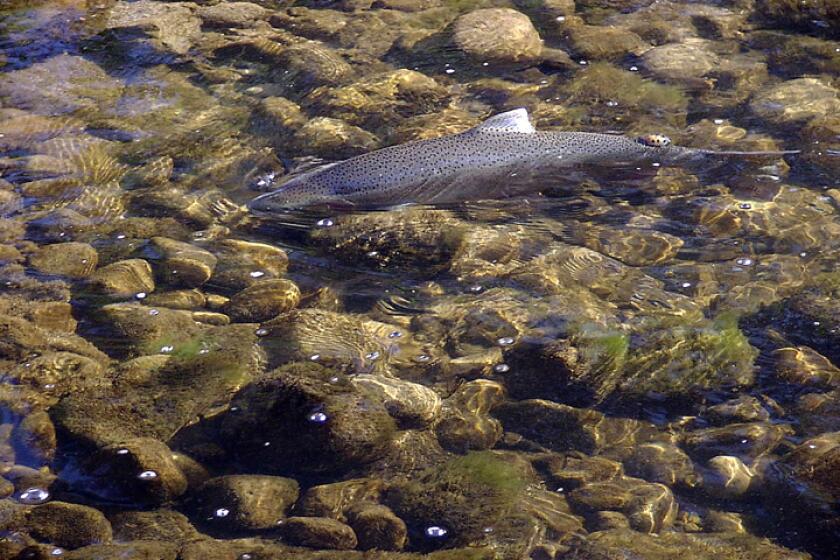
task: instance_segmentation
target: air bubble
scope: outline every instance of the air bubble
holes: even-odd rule
[[[226,517],[230,514],[230,510],[226,508],[219,508],[214,511],[214,516],[217,518],[222,518]]]
[[[147,297],[147,293],[143,292],[137,292],[134,297],[139,300],[145,299]]]
[[[509,371],[510,371],[510,367],[508,364],[500,363],[502,364],[497,364],[493,367],[493,371],[497,372],[498,373],[505,373]]]
[[[160,348],[160,353],[170,353],[174,350],[174,346],[170,345],[165,345]]]
[[[324,412],[318,411],[312,413],[308,416],[308,420],[311,422],[320,424],[324,423],[328,420],[328,416]]]
[[[431,357],[429,355],[425,354],[421,354],[417,356],[416,356],[415,360],[419,362],[426,362],[430,361]]]
[[[129,454],[129,450],[125,448],[121,448],[120,450],[119,448],[116,452],[117,455],[125,455]]]
[[[318,354],[314,354],[309,357],[310,361],[316,361],[320,360],[321,356]]]
[[[446,528],[439,526],[430,526],[425,529],[425,533],[427,537],[434,538],[443,538],[448,534],[448,530]]]
[[[388,338],[394,339],[395,338],[399,338],[403,336],[402,332],[398,331],[392,331],[392,332],[388,334]]]
[[[319,227],[330,227],[334,225],[334,221],[333,220],[329,218],[324,218],[315,223]]]
[[[138,479],[143,480],[153,480],[157,478],[158,477],[158,473],[152,470],[148,470],[140,473],[137,477]]]
[[[681,285],[682,288],[689,288],[693,285],[689,282],[683,282]]]
[[[265,275],[265,273],[261,271],[253,271],[249,273],[249,276],[253,278],[259,278]]]
[[[149,311],[149,315],[154,316],[156,316],[160,314],[160,311],[157,309],[152,309]]]
[[[739,204],[739,208],[744,210],[748,210],[752,208],[751,204],[746,202],[744,202]]]
[[[368,360],[373,361],[377,360],[380,356],[380,352],[376,351],[372,351],[374,352],[367,353],[364,357]]]
[[[40,488],[28,488],[19,495],[18,501],[23,504],[30,505],[35,505],[44,503],[50,498],[50,494],[47,490]]]
[[[516,340],[512,337],[502,337],[497,340],[497,343],[501,346],[507,346],[512,345],[515,341]]]
[[[268,335],[269,334],[269,330],[264,328],[259,328],[255,330],[255,335],[259,337],[263,337]]]
[[[737,265],[744,266],[749,266],[753,265],[754,261],[750,258],[740,258],[735,261]]]

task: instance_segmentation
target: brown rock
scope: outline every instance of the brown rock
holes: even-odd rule
[[[112,529],[110,524],[101,512],[91,507],[57,501],[34,507],[26,517],[26,524],[28,532],[37,539],[68,548],[77,548],[93,544],[110,542],[112,537]]]
[[[46,274],[65,276],[72,278],[83,278],[91,274],[98,264],[98,254],[92,246],[86,243],[69,242],[42,246],[29,259],[30,266],[39,272]]]
[[[289,517],[283,525],[283,533],[288,541],[299,546],[307,546],[312,548],[325,549],[347,550],[357,548],[357,537],[351,527],[333,519],[314,517]]]

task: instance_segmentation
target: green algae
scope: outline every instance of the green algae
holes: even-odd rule
[[[480,538],[484,528],[499,522],[511,512],[528,484],[528,471],[522,461],[490,451],[470,453],[429,469],[413,479],[397,482],[389,489],[387,499],[396,513],[405,519],[411,529],[417,532],[431,525],[441,525],[455,533],[450,541],[454,544],[467,544]]]
[[[684,112],[688,104],[688,99],[683,91],[677,86],[667,85],[648,80],[633,72],[623,70],[607,62],[595,62],[569,82],[565,89],[573,103],[587,103],[613,100],[624,106],[655,113],[671,113]]]

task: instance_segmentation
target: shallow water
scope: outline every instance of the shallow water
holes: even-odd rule
[[[0,9],[0,558],[520,558],[597,559],[620,558],[837,558],[840,496],[840,175],[840,15],[830,0],[795,5],[781,0],[449,2],[445,0],[304,2],[4,1]],[[727,150],[802,150],[792,157],[716,158],[703,167],[601,172],[581,182],[548,176],[530,198],[349,212],[314,210],[268,218],[249,216],[245,202],[302,170],[399,143],[465,131],[492,114],[526,107],[537,129],[668,135],[678,145]]]

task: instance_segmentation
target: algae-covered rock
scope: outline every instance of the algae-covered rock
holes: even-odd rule
[[[347,522],[346,512],[351,508],[360,507],[365,504],[378,504],[384,486],[382,480],[371,478],[356,478],[327,484],[312,486],[304,494],[296,506],[296,512],[306,517],[327,517]]]
[[[289,517],[282,526],[282,532],[286,540],[295,545],[321,549],[347,550],[356,548],[358,543],[357,538],[351,527],[333,519],[314,517]]]
[[[441,412],[441,399],[433,390],[422,385],[399,379],[367,374],[358,374],[351,379],[352,384],[362,387],[365,391],[379,395],[390,414],[403,425],[412,426],[428,426],[436,422]]]
[[[361,126],[368,130],[376,130],[381,127],[393,125],[406,117],[435,111],[443,108],[448,98],[448,91],[434,79],[414,70],[400,69],[387,73],[375,74],[348,85],[334,88],[324,87],[317,88],[303,100],[303,105],[321,114],[327,114],[356,126]]]
[[[631,452],[631,456],[624,460],[626,471],[629,475],[643,479],[649,482],[659,483],[672,487],[676,485],[691,488],[697,484],[699,477],[695,471],[694,464],[685,452],[675,445],[667,442],[657,442],[638,445]]]
[[[222,419],[222,441],[228,441],[237,454],[260,468],[282,473],[307,472],[344,472],[380,458],[389,450],[395,429],[394,421],[378,396],[351,385],[337,372],[311,362],[290,364],[274,371],[265,378],[245,387],[233,399],[232,408]]]
[[[831,0],[812,0],[808,2],[799,2],[792,0],[757,0],[755,9],[756,13],[763,19],[787,29],[791,24],[806,27],[812,27],[817,30],[824,29],[836,29],[840,23],[840,7]]]
[[[586,71],[579,73],[563,87],[569,98],[569,103],[587,105],[603,105],[604,100],[611,100],[619,103],[612,111],[628,112],[632,110],[638,119],[638,110],[667,118],[671,123],[680,125],[684,123],[684,112],[689,100],[681,89],[673,85],[668,85],[645,79],[634,72],[624,70],[606,62],[598,62],[589,65]]]
[[[273,366],[293,361],[314,361],[340,370],[361,373],[388,373],[390,365],[399,363],[403,354],[410,354],[405,359],[409,361],[415,356],[409,353],[412,345],[406,331],[385,323],[367,320],[360,317],[311,308],[292,311],[262,325],[261,344]]]
[[[167,332],[159,340],[151,338],[141,346],[156,353],[123,362],[115,373],[113,387],[76,393],[66,396],[51,412],[56,423],[72,439],[88,445],[102,446],[140,437],[152,436],[162,441],[169,441],[177,431],[194,421],[196,417],[213,409],[230,398],[234,392],[262,371],[261,356],[255,345],[256,337],[254,325],[230,325],[215,327],[202,327],[200,331]]]
[[[244,322],[256,322],[267,321],[291,310],[299,304],[301,296],[299,287],[293,282],[285,279],[271,279],[258,282],[233,295],[224,308],[225,312],[235,321]]]
[[[343,84],[351,80],[355,73],[353,69],[336,51],[317,41],[309,41],[289,46],[278,53],[277,62],[282,71],[281,81],[289,86],[289,93],[294,96],[320,86],[335,86]]]
[[[459,246],[467,227],[449,211],[408,208],[389,212],[362,213],[343,216],[329,220],[329,224],[312,230],[311,240],[345,260],[356,263],[363,262],[381,266],[396,265],[440,266],[445,264]]]
[[[609,26],[593,26],[582,24],[568,26],[566,34],[569,42],[575,53],[586,60],[613,60],[629,55],[639,55],[651,48],[636,33],[624,28]]]
[[[129,259],[107,265],[95,271],[88,280],[90,286],[93,291],[108,296],[126,298],[132,297],[139,293],[148,293],[154,291],[155,285],[151,267],[148,262],[142,259]]]
[[[756,472],[748,466],[738,457],[721,455],[711,458],[707,463],[707,468],[702,471],[702,487],[703,491],[713,496],[725,499],[736,499],[747,493],[750,489],[756,476]]]
[[[109,544],[101,544],[86,546],[72,551],[64,552],[62,557],[71,560],[84,560],[114,558],[119,558],[123,560],[175,560],[179,557],[177,545],[165,541],[145,540],[134,540],[128,542]]]
[[[195,493],[195,504],[197,514],[203,519],[207,519],[216,526],[232,530],[258,530],[275,528],[284,517],[289,507],[297,501],[299,490],[298,483],[292,479],[274,476],[254,475],[227,475],[207,480]]]
[[[613,529],[593,533],[575,543],[572,549],[563,556],[572,560],[605,560],[616,558],[616,554],[626,557],[639,557],[652,560],[664,560],[689,555],[694,560],[719,560],[723,558],[736,558],[746,560],[807,560],[811,558],[809,554],[788,549],[756,536],[740,533],[693,534],[681,532],[665,532],[658,535],[646,535],[633,530]]]
[[[490,411],[503,400],[504,388],[497,382],[482,379],[465,383],[444,402],[441,418],[435,428],[435,433],[442,446],[450,451],[463,452],[492,448],[502,436],[502,428],[499,421],[489,416]]]
[[[112,529],[110,523],[100,511],[86,506],[56,501],[50,503],[37,506],[28,512],[25,523],[29,532],[35,537],[40,540],[52,543],[60,547],[77,548],[93,544],[110,542],[112,537]]]
[[[157,38],[163,46],[179,54],[185,54],[200,35],[201,19],[194,14],[195,4],[184,2],[160,2],[148,0],[140,0],[136,2],[118,2],[111,11],[106,25],[110,29],[138,28],[146,30],[151,29],[155,31]]]
[[[121,502],[157,505],[172,501],[187,490],[187,480],[173,459],[172,452],[163,442],[150,438],[137,438],[104,447],[88,457],[83,466],[83,472],[88,479],[84,482],[84,489],[104,499]]]
[[[6,72],[0,77],[0,97],[14,106],[42,115],[58,115],[85,109],[95,109],[100,111],[116,102],[122,92],[123,85],[120,80],[111,76],[95,63],[84,57],[67,54],[60,54],[16,71]],[[57,80],[55,76],[63,76],[62,80]]]
[[[662,484],[650,483],[628,477],[623,477],[607,482],[592,483],[572,491],[568,496],[570,504],[576,509],[588,515],[597,511],[620,511],[626,515],[632,528],[643,533],[658,533],[669,528],[676,519],[678,505],[674,496],[668,487]]]
[[[190,522],[186,516],[176,511],[167,509],[160,509],[149,511],[137,511],[127,510],[109,514],[115,540],[121,541],[144,540],[154,540],[180,544],[189,541],[198,539],[200,535]]]
[[[407,528],[404,522],[385,506],[377,504],[359,504],[350,508],[347,512],[348,523],[356,534],[359,548],[363,550],[375,550],[398,551],[403,549],[407,541]]]
[[[489,61],[518,63],[519,62],[532,62],[538,59],[542,50],[542,40],[528,17],[520,12],[507,8],[490,8],[476,10],[460,17],[454,24],[453,35],[454,44],[469,56],[481,62]]]
[[[797,385],[825,387],[836,387],[840,381],[840,369],[827,358],[811,348],[806,346],[780,348],[774,351],[773,356],[775,363],[775,374],[781,381]]]
[[[759,117],[772,124],[783,125],[794,125],[811,118],[828,116],[840,112],[840,100],[837,89],[817,78],[798,78],[767,88],[756,95],[750,103],[750,109]]]
[[[423,472],[409,480],[395,482],[387,490],[386,501],[399,517],[406,521],[412,538],[422,538],[428,527],[440,527],[448,544],[469,543],[481,537],[484,528],[496,524],[506,516],[513,513],[512,509],[530,481],[532,474],[527,465],[513,457],[488,451],[470,453]]]
[[[64,243],[40,246],[36,253],[30,256],[29,261],[30,266],[41,273],[65,276],[72,278],[82,278],[87,276],[96,268],[98,261],[98,255],[94,247],[86,243]]]
[[[755,397],[744,395],[743,396],[709,407],[705,414],[708,419],[715,424],[720,425],[742,422],[766,421],[770,419],[770,413],[760,401]]]
[[[678,44],[669,44],[656,47],[648,51],[642,56],[642,60],[646,67],[655,75],[665,80],[680,81],[698,80],[709,73],[721,63],[719,57],[710,50],[707,43],[703,41],[697,41]]]
[[[289,258],[283,249],[270,244],[247,241],[239,239],[223,239],[214,248],[214,254],[219,258],[214,274],[212,284],[232,291],[239,291],[258,282],[283,276],[287,269]]]
[[[786,425],[763,422],[752,422],[754,423],[732,424],[717,428],[708,428],[691,432],[685,436],[684,445],[689,452],[700,457],[707,458],[718,455],[739,455],[753,460],[774,450],[780,443],[784,437],[792,434],[792,429]]]
[[[840,530],[835,508],[840,490],[836,473],[840,459],[840,432],[828,432],[805,441],[770,467],[765,475],[766,480],[777,493],[769,496],[771,501],[777,502],[777,509],[781,514],[789,516],[806,515],[811,530],[816,529],[821,536],[835,543]]]
[[[157,263],[157,274],[161,282],[177,286],[192,287],[200,286],[209,280],[213,273],[217,262],[216,256],[206,250],[188,243],[164,237],[155,237],[150,240],[148,259]]]
[[[232,27],[250,27],[260,20],[266,19],[270,12],[268,9],[255,3],[247,2],[240,2],[232,1],[214,5],[202,6],[197,10],[197,15],[202,19],[204,26],[229,28]]]
[[[329,117],[315,117],[298,129],[294,136],[294,142],[303,152],[333,159],[340,159],[349,158],[379,148],[379,140],[375,135],[359,127],[348,123],[343,120]]]

